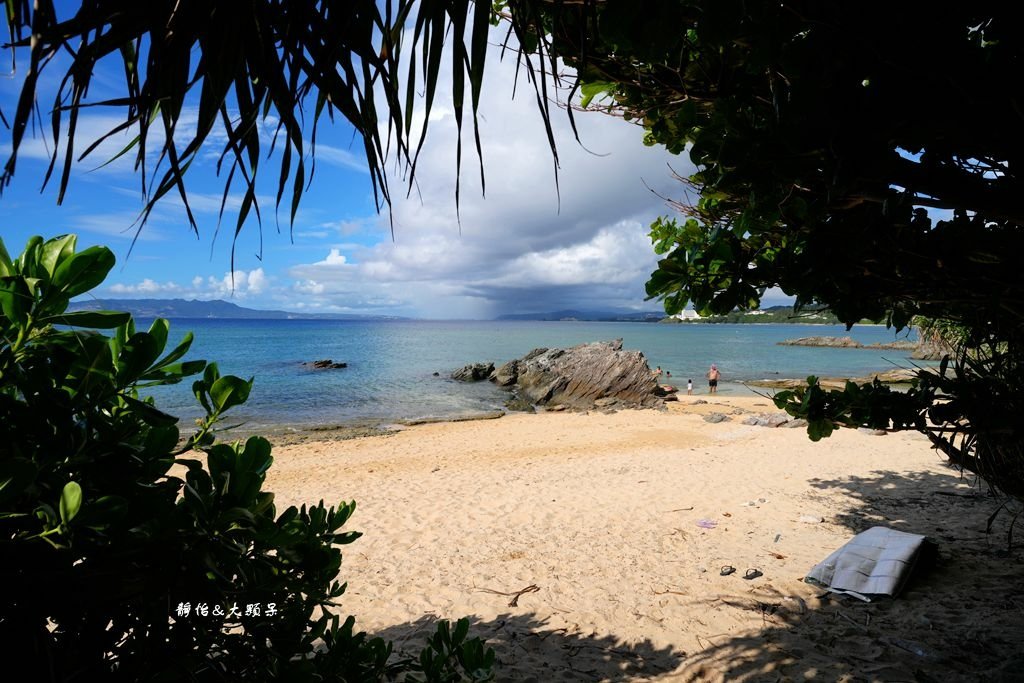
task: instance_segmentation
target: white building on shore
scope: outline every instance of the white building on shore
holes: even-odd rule
[[[673,315],[674,318],[685,321],[699,320],[702,316],[699,315],[695,310],[691,309],[684,309],[681,313]]]

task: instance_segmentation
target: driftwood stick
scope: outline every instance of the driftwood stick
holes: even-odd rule
[[[536,585],[532,584],[518,591],[509,592],[505,592],[487,588],[476,588],[474,589],[480,592],[484,592],[504,596],[512,596],[511,600],[507,603],[509,607],[516,607],[518,604],[518,600],[523,594],[537,592],[541,589]]]

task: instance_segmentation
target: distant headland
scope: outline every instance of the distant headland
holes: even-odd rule
[[[408,319],[394,316],[328,313],[302,313],[274,310],[262,310],[246,308],[233,303],[221,300],[146,299],[93,299],[70,303],[69,310],[76,311],[113,310],[130,312],[133,316],[142,318],[197,319],[244,319],[257,320],[290,319],[383,321]]]

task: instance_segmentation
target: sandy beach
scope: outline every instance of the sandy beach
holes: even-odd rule
[[[756,397],[683,396],[666,411],[512,414],[496,420],[420,425],[386,436],[278,447],[266,487],[276,493],[279,505],[355,499],[359,506],[348,527],[366,534],[346,549],[341,578],[350,584],[338,612],[357,615],[357,627],[416,650],[437,619],[469,618],[472,632],[488,640],[500,658],[499,681],[891,681],[1024,680],[1024,577],[1019,548],[1006,549],[1012,515],[1002,511],[986,534],[986,521],[1001,504],[948,467],[923,436],[912,432],[880,436],[847,429],[820,443],[810,443],[803,429],[742,426],[743,413],[776,412],[767,399]],[[869,603],[831,596],[801,580],[810,568],[858,532],[876,524],[927,535],[939,545],[936,566],[920,574],[897,599]],[[701,417],[711,411],[730,413],[730,421],[710,425]],[[759,578],[743,578],[749,568],[762,572]],[[725,564],[738,571],[722,577]]]

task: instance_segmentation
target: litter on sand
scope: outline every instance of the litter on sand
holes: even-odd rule
[[[833,592],[849,595],[868,602],[879,596],[894,597],[900,592],[916,565],[920,563],[922,556],[934,556],[935,547],[925,536],[898,531],[878,525],[857,535],[814,567],[805,577],[805,581]]]

